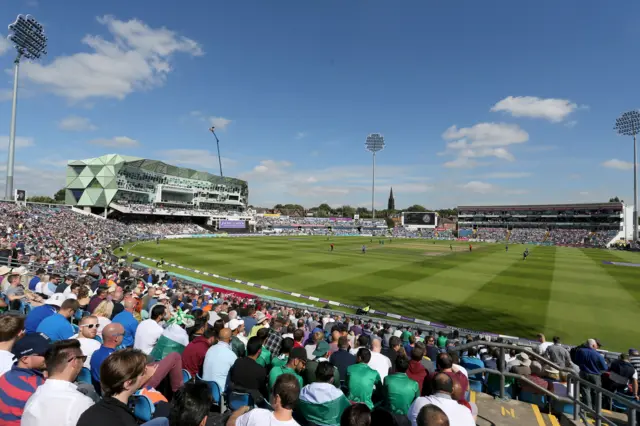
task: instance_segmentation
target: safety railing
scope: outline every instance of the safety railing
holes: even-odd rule
[[[497,362],[498,370],[487,368],[472,369],[467,372],[469,377],[481,373],[494,374],[500,376],[499,396],[505,399],[505,378],[509,377],[514,378],[529,385],[552,400],[565,404],[571,404],[573,408],[573,418],[576,422],[579,418],[588,424],[585,414],[589,414],[594,418],[596,426],[601,426],[603,422],[610,424],[619,424],[619,422],[607,417],[603,413],[602,401],[604,396],[626,408],[628,418],[627,425],[636,426],[637,413],[640,409],[640,405],[636,402],[591,383],[578,376],[574,370],[557,365],[539,354],[528,349],[515,345],[499,343],[475,341],[447,349],[450,352],[461,352],[474,347],[482,346],[499,349],[499,358]],[[567,397],[558,395],[532,381],[525,376],[506,371],[505,352],[512,349],[520,353],[526,353],[529,357],[538,361],[543,365],[549,366],[567,375]],[[581,392],[589,392],[595,396],[594,408],[581,401]]]

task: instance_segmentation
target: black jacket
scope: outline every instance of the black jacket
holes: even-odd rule
[[[112,397],[106,397],[85,411],[80,417],[76,426],[139,426],[135,417],[127,405]]]

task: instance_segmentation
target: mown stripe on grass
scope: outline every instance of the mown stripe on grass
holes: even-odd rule
[[[619,262],[628,262],[629,260],[620,256],[616,252],[610,251],[604,251],[589,249],[583,249],[580,251],[595,262],[599,264],[600,268],[604,271],[623,289],[637,302],[637,307],[640,308],[640,269],[621,266],[603,264],[604,260]]]

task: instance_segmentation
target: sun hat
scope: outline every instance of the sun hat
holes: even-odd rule
[[[267,320],[267,316],[263,313],[259,311],[260,312],[257,312],[255,316],[256,322],[258,324],[260,324],[266,320]]]
[[[519,365],[527,366],[527,367],[531,365],[531,361],[526,353],[522,352],[516,356],[516,360],[521,364]]]

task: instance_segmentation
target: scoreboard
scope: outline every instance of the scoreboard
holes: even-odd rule
[[[438,215],[434,212],[402,212],[402,222],[403,226],[419,228],[437,228],[437,223]]]

